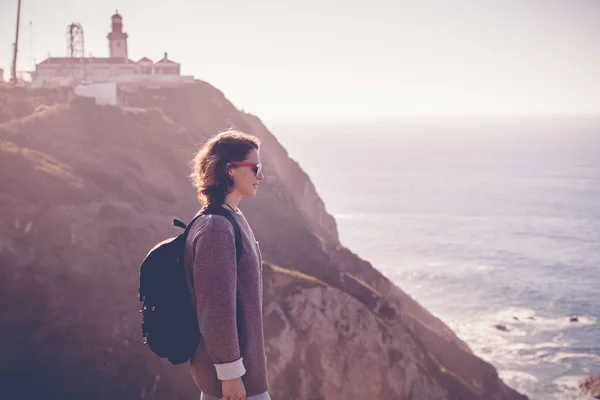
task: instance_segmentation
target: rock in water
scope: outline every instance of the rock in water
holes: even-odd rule
[[[582,379],[579,383],[579,387],[584,395],[586,395],[596,399],[600,399],[600,375],[592,375]]]

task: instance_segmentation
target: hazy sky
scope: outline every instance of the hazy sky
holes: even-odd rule
[[[390,118],[410,114],[585,113],[600,113],[600,0],[501,0],[405,1],[391,0],[347,1],[319,0],[290,1],[192,0],[22,0],[21,39],[18,69],[32,69],[33,58],[40,63],[49,53],[55,56],[66,56],[66,26],[72,21],[84,24],[86,54],[108,56],[107,34],[110,29],[110,17],[118,8],[127,31],[130,58],[136,61],[144,55],[156,61],[166,51],[171,59],[182,63],[182,74],[191,74],[216,86],[237,106],[268,120],[340,120]],[[9,71],[13,44],[17,0],[0,0],[0,66]]]

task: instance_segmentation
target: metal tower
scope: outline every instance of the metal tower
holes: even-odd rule
[[[66,34],[67,44],[67,56],[73,58],[81,58],[85,56],[84,47],[84,34],[82,25],[79,23],[72,23],[68,25]]]

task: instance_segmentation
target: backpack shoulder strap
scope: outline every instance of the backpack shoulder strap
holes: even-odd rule
[[[186,239],[188,235],[191,228],[193,224],[200,216],[205,215],[201,213],[202,209],[201,211],[197,213],[191,221],[186,225],[185,223],[178,219],[173,219],[173,223],[172,221],[173,226],[176,226],[181,228],[184,229],[183,235]]]
[[[185,229],[184,233],[186,237],[194,222],[201,216],[210,214],[224,216],[232,225],[234,229],[236,252],[236,259],[238,263],[240,259],[242,252],[242,239],[241,232],[237,223],[234,218],[229,211],[220,206],[210,206],[208,207],[203,207],[187,225],[187,226],[178,220],[174,220],[173,223],[174,225],[179,226]]]
[[[242,241],[241,232],[237,223],[234,218],[229,211],[225,210],[224,209],[225,213],[223,216],[224,216],[228,219],[233,226],[234,230],[236,250],[236,258],[237,262],[239,262],[241,257],[242,251]]]

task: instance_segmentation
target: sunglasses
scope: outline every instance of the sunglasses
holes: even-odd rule
[[[252,168],[258,178],[262,170],[262,164],[260,164],[238,161],[233,161],[229,163],[238,166],[247,166],[252,167]]]

